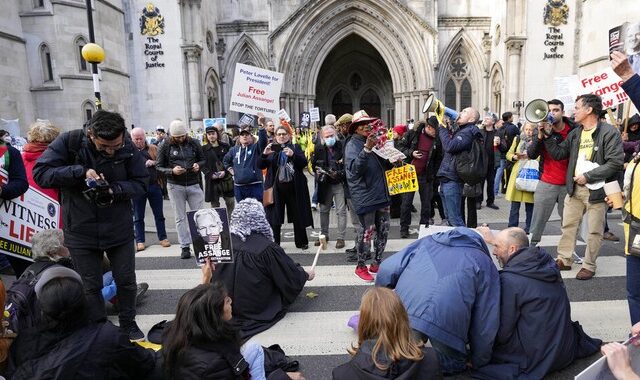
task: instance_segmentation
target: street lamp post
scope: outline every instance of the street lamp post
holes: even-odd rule
[[[96,98],[95,102],[97,109],[102,109],[99,78],[98,73],[98,64],[102,62],[104,59],[105,54],[103,48],[95,43],[95,36],[93,22],[91,0],[86,0],[87,17],[88,21],[89,37],[90,43],[86,44],[82,49],[82,57],[92,65],[92,73],[94,92]]]
[[[520,115],[520,109],[525,105],[524,101],[523,101],[518,100],[513,102],[513,107],[517,109],[517,114]]]

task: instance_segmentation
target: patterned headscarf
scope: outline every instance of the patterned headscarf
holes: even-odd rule
[[[253,233],[258,233],[266,237],[271,241],[274,241],[273,232],[266,218],[263,205],[254,198],[247,198],[236,204],[236,205],[231,215],[230,226],[230,232],[238,236],[243,241]]]

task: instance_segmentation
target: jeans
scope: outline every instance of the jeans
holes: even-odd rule
[[[555,185],[539,181],[534,194],[534,205],[531,223],[531,245],[535,245],[540,242],[542,234],[556,204],[558,205],[558,212],[561,222],[564,208],[564,200],[567,193],[565,185]]]
[[[510,211],[508,227],[518,227],[519,223],[519,213],[521,202],[511,202],[511,206]],[[528,203],[524,202],[525,206],[526,220],[524,229],[527,234],[529,233],[534,206],[534,203]]]
[[[335,201],[338,231],[337,234],[337,239],[341,239],[344,240],[346,231],[347,218],[346,213],[347,207],[344,192],[343,184],[339,183],[337,184],[327,185],[323,200],[319,203],[320,211],[320,215],[321,233],[328,238],[330,216],[330,212],[332,207],[332,201]]]
[[[382,259],[382,255],[386,247],[390,225],[390,215],[389,206],[375,211],[364,214],[358,215],[362,229],[358,237],[358,241],[359,243],[357,248],[358,258],[358,266],[365,266],[365,255],[373,235],[375,233],[374,247],[375,261],[379,265]]]
[[[240,347],[240,351],[243,357],[249,366],[250,376],[251,380],[265,380],[266,378],[264,362],[264,351],[261,345],[253,341],[248,341]]]
[[[463,184],[455,181],[448,181],[446,182],[441,182],[440,189],[440,195],[443,201],[446,215],[450,225],[456,227],[461,226],[465,226],[465,224],[461,214],[461,205]]]
[[[90,320],[95,321],[104,320],[106,316],[105,305],[102,293],[103,285],[103,256],[105,252],[111,264],[112,273],[117,286],[117,291],[120,327],[125,326],[134,321],[136,314],[135,304],[137,288],[135,270],[135,251],[134,240],[121,245],[109,248],[104,251],[92,249],[76,248],[69,248],[75,268],[82,278],[86,294],[88,312]]]
[[[626,257],[627,296],[631,321],[632,326],[633,325],[640,321],[640,257],[628,255]]]
[[[148,199],[150,205],[154,216],[157,235],[159,240],[163,240],[167,239],[167,235],[165,225],[165,219],[163,213],[163,199],[162,190],[158,184],[149,184],[148,190],[145,195],[132,199],[133,206],[135,241],[138,243],[145,243],[145,230],[144,221],[146,204]]]
[[[466,365],[467,361],[467,354],[458,351],[437,340],[430,338],[425,334],[412,328],[412,336],[417,342],[426,344],[429,340],[433,348],[436,352],[442,373],[445,375],[452,375],[463,372],[467,369]]]
[[[589,202],[590,191],[585,186],[575,184],[573,196],[566,195],[564,203],[564,209],[562,225],[562,235],[558,243],[558,257],[566,265],[571,265],[573,262],[573,253],[575,249],[577,232],[583,217],[586,213],[588,227],[587,236],[587,243],[582,267],[595,273],[596,269],[596,261],[602,241],[604,226],[605,215],[607,207],[606,202],[592,203]]]
[[[428,226],[431,212],[431,200],[433,193],[433,188],[430,183],[427,182],[427,178],[425,173],[417,175],[418,187],[418,191],[421,203],[420,216],[419,224]],[[413,203],[415,191],[402,194],[402,200],[400,220],[401,231],[408,231],[409,227],[411,224],[411,210]]]
[[[497,168],[496,169],[494,181],[494,195],[497,195],[500,191],[501,187],[501,183],[505,168],[506,168],[507,160],[503,158],[501,158],[499,167]]]
[[[256,183],[258,184],[242,185],[243,186],[234,185],[234,194],[236,202],[239,202],[246,198],[253,198],[261,202],[263,201],[263,191],[264,191],[262,183]]]
[[[198,184],[186,186],[168,183],[168,190],[170,197],[171,204],[175,214],[175,220],[178,238],[181,248],[189,247],[192,242],[186,212],[186,204],[188,203],[191,211],[202,209],[204,202],[204,193]]]

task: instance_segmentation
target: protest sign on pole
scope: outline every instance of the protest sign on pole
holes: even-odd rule
[[[266,116],[274,119],[278,118],[277,114],[279,107],[280,92],[283,79],[283,74],[253,66],[237,63],[235,72],[229,109],[232,111],[256,115],[260,112]]]
[[[407,164],[400,167],[395,167],[385,172],[386,181],[390,195],[394,195],[409,192],[413,192],[418,190],[417,174],[414,166],[410,164]]]
[[[202,120],[204,125],[205,131],[207,127],[212,127],[216,125],[220,125],[222,126],[224,131],[228,130],[227,129],[227,123],[226,118],[206,118]]]
[[[315,122],[319,122],[320,120],[320,116],[319,109],[318,107],[314,107],[309,109],[310,119],[310,121]]]
[[[238,124],[241,125],[249,125],[253,126],[255,119],[256,118],[252,115],[248,114],[243,114],[241,118],[239,119]]]
[[[291,120],[286,110],[284,109],[280,109],[277,114],[279,119],[282,119],[288,122]]]
[[[609,67],[592,74],[584,76],[579,79],[574,81],[574,93],[577,96],[583,94],[592,93],[601,96],[604,109],[614,107],[621,103],[622,103],[629,99],[628,96],[621,87],[622,81],[614,72],[612,68]]]
[[[9,200],[0,198],[0,252],[33,262],[31,250],[31,239],[34,234],[42,230],[58,228],[60,208],[58,202],[36,189],[30,187],[22,196]],[[0,183],[4,184],[8,182],[8,173],[0,168]]]
[[[233,256],[227,211],[225,208],[209,208],[195,211],[188,211],[187,217],[197,263],[201,265],[206,262],[206,258],[210,258],[212,263],[233,263]]]

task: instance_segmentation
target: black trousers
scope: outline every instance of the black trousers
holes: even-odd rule
[[[439,181],[435,179],[432,183],[432,193],[431,208],[430,217],[433,218],[435,217],[435,210],[437,209],[441,219],[447,219],[444,211],[443,202],[441,198],[438,190],[439,186]]]
[[[429,220],[431,213],[431,200],[433,193],[433,185],[427,182],[426,174],[423,173],[417,176],[418,184],[418,191],[420,198],[421,205],[420,214],[420,219],[419,224],[429,226]],[[400,218],[401,231],[408,231],[409,227],[411,224],[411,210],[413,203],[415,192],[411,192],[402,194],[402,200]]]
[[[88,305],[90,319],[94,321],[104,320],[106,317],[105,302],[102,296],[103,278],[103,256],[105,252],[111,264],[113,276],[117,286],[117,291],[120,326],[124,326],[134,321],[136,314],[135,304],[137,288],[135,270],[135,247],[133,238],[130,242],[110,248],[104,251],[91,249],[69,248],[75,269],[81,276],[84,284]]]
[[[292,215],[292,220],[286,220],[292,223],[294,228],[294,240],[297,248],[301,248],[308,245],[308,239],[306,229],[298,219],[296,213],[297,208],[296,195],[293,183],[288,183],[286,184],[278,184],[278,196],[279,202],[275,203],[272,207],[277,207],[279,215],[285,215],[285,208],[286,206],[287,213]],[[281,229],[282,225],[278,223],[272,223],[271,225],[276,243],[280,245],[281,239]]]
[[[470,198],[472,197],[462,197],[461,208],[461,214],[464,221],[465,217],[465,204],[466,202],[467,209],[466,226],[469,228],[477,228],[477,212],[476,203],[477,197]]]
[[[486,199],[486,204],[489,205],[494,203],[495,201],[494,187],[495,181],[496,170],[495,166],[491,165],[488,169],[487,173],[486,182],[486,186],[483,186],[487,194]],[[483,196],[478,200],[481,204],[482,200]]]

